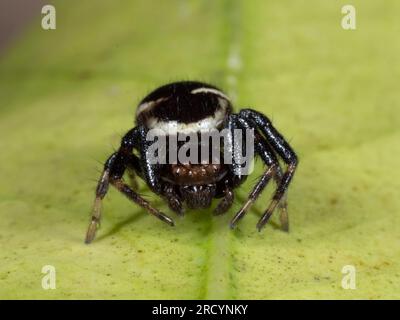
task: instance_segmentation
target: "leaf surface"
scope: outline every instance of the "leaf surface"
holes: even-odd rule
[[[0,160],[2,176],[0,180],[0,298],[42,298],[213,299],[342,298],[400,298],[400,209],[398,160],[400,153],[400,97],[398,88],[400,45],[398,38],[399,1],[352,1],[357,10],[357,30],[345,31],[340,27],[342,1],[291,1],[290,5],[276,1],[177,1],[100,1],[54,2],[57,12],[57,30],[42,31],[39,18],[0,59]],[[196,79],[214,83],[226,89],[236,102],[236,108],[251,107],[267,114],[299,154],[300,165],[288,194],[291,229],[289,233],[280,232],[277,214],[261,233],[256,231],[256,222],[267,206],[273,187],[269,188],[233,232],[227,225],[261,172],[261,165],[237,193],[234,208],[225,216],[213,217],[209,210],[190,212],[172,228],[156,220],[111,189],[105,200],[102,226],[93,245],[83,244],[96,181],[103,162],[118,144],[122,135],[133,126],[135,106],[146,93],[164,83],[182,79]],[[46,264],[56,267],[57,290],[43,290],[41,270]],[[357,290],[344,290],[341,285],[344,265],[355,265]],[[165,205],[142,185],[140,190],[157,206],[172,215]]]

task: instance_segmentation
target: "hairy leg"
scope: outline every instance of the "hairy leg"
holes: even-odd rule
[[[263,135],[268,143],[273,149],[283,160],[287,165],[287,169],[283,174],[280,180],[280,182],[273,196],[271,203],[257,224],[258,231],[262,229],[268,221],[273,212],[281,201],[285,201],[285,194],[289,186],[298,163],[298,158],[293,150],[283,137],[273,126],[269,119],[259,112],[249,109],[245,109],[240,112],[240,119],[245,122],[258,129]],[[287,210],[286,212],[286,217],[284,212],[282,217],[281,215],[281,221],[288,227]]]
[[[164,197],[166,200],[170,209],[177,213],[178,215],[182,216],[184,215],[184,211],[181,200],[180,200],[178,196],[174,190],[172,186],[166,186],[164,190]]]
[[[270,149],[269,147],[262,138],[262,137],[255,129],[254,131],[254,150],[256,154],[260,156],[267,168],[249,195],[247,201],[237,213],[231,221],[230,225],[233,229],[237,224],[244,216],[253,203],[254,203],[272,178],[276,177],[277,172],[279,172],[279,163],[275,155]],[[236,115],[232,115],[233,121],[235,121],[234,127],[241,130],[254,129],[252,125],[247,122]]]
[[[145,170],[147,169],[146,165],[141,165],[141,160],[136,156],[132,152],[134,148],[140,149],[141,140],[144,135],[144,129],[140,127],[136,127],[128,132],[123,138],[119,150],[111,155],[105,163],[103,172],[99,180],[96,190],[96,194],[90,221],[85,240],[85,243],[90,243],[94,238],[101,219],[101,209],[102,201],[107,193],[110,183],[131,200],[145,209],[151,214],[166,222],[171,225],[174,224],[171,218],[154,208],[144,199],[122,181],[122,177],[127,168],[132,169],[141,177],[150,175]],[[152,182],[157,183],[154,179]]]
[[[234,199],[234,194],[232,190],[228,188],[226,188],[224,192],[224,196],[220,201],[217,206],[214,210],[214,215],[220,215],[228,211],[231,207],[233,203]]]

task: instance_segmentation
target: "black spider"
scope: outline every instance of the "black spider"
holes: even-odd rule
[[[246,175],[238,174],[237,169],[242,165],[234,161],[230,163],[184,163],[158,164],[150,161],[148,151],[152,143],[145,138],[151,128],[167,130],[169,135],[184,132],[197,134],[201,131],[227,129],[229,133],[238,129],[242,130],[251,129],[254,134],[254,151],[262,160],[267,168],[249,195],[248,199],[232,220],[230,225],[232,229],[244,215],[263,190],[272,177],[278,185],[270,204],[257,225],[258,231],[264,226],[278,205],[280,212],[280,218],[283,230],[288,230],[288,221],[287,206],[285,194],[295,171],[298,161],[296,154],[265,115],[250,109],[244,109],[237,113],[232,113],[232,106],[228,97],[219,89],[206,83],[186,81],[173,83],[158,88],[142,100],[137,109],[136,118],[137,126],[132,129],[123,137],[120,148],[108,158],[97,187],[93,211],[85,242],[89,243],[94,239],[96,230],[100,221],[101,203],[107,192],[110,184],[131,200],[161,220],[173,226],[174,222],[171,218],[152,206],[122,179],[126,169],[131,175],[136,175],[143,179],[154,193],[163,197],[174,212],[183,215],[183,202],[190,208],[209,207],[213,198],[222,198],[215,210],[214,214],[222,214],[231,207],[234,197],[233,190],[245,181]],[[287,169],[283,173],[278,160],[278,156],[286,163]],[[231,143],[229,152],[238,152],[236,143]]]

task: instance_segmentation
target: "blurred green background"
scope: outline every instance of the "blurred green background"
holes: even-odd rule
[[[357,11],[357,30],[347,31],[341,27],[343,1],[274,1],[270,0],[238,1],[173,0],[163,1],[74,1],[50,1],[56,7],[57,29],[44,31],[41,27],[40,6],[30,26],[1,53],[0,64],[0,298],[67,299],[77,298],[178,299],[283,299],[292,298],[365,299],[400,298],[400,173],[398,167],[400,151],[400,92],[398,86],[400,71],[400,1],[351,0]],[[277,214],[261,234],[256,231],[255,224],[267,205],[272,185],[233,232],[227,224],[256,180],[255,173],[238,192],[234,209],[223,217],[213,217],[209,211],[190,212],[172,229],[130,203],[113,189],[105,200],[102,226],[94,242],[88,246],[83,243],[96,182],[104,160],[118,145],[121,136],[133,126],[135,107],[142,97],[157,86],[180,79],[195,79],[213,83],[225,89],[235,100],[236,108],[251,107],[267,114],[299,154],[300,165],[289,193],[290,234],[280,231]],[[41,286],[43,265],[53,265],[56,269],[57,289],[44,291]],[[341,285],[345,264],[356,267],[356,290],[344,290]],[[142,186],[147,198],[169,214],[167,207]]]

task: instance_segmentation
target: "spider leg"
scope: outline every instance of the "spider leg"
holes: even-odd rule
[[[100,177],[96,190],[96,194],[89,225],[86,236],[85,243],[89,244],[94,238],[98,227],[100,225],[102,200],[103,200],[108,191],[111,178],[109,177],[112,175],[122,175],[124,170],[124,159],[120,151],[114,153],[109,157],[104,166],[104,169]]]
[[[163,194],[168,204],[169,208],[175,212],[180,216],[184,216],[184,210],[182,205],[182,201],[181,201],[171,185],[167,185],[164,190]]]
[[[137,190],[139,189],[139,185],[137,179],[138,176],[142,178],[143,178],[143,175],[140,164],[140,160],[136,155],[132,153],[129,160],[127,164],[127,174],[129,179],[129,183],[133,190]]]
[[[251,206],[256,200],[267,185],[271,178],[275,176],[279,164],[276,158],[273,153],[271,153],[261,139],[259,134],[255,130],[254,150],[262,159],[266,163],[268,167],[263,174],[249,195],[247,201],[231,220],[230,227],[233,228],[235,227],[239,220],[241,220],[247,212]],[[238,115],[231,115],[232,128],[244,130],[249,129],[254,129],[251,125],[244,121],[239,121],[241,120]]]
[[[298,158],[293,150],[283,137],[273,126],[269,119],[259,112],[249,109],[244,109],[239,114],[240,119],[244,122],[251,124],[257,128],[264,136],[268,143],[273,149],[283,160],[287,165],[287,169],[283,174],[280,180],[280,182],[272,198],[272,200],[269,206],[257,224],[257,227],[259,231],[265,226],[273,212],[279,203],[284,197],[287,189],[292,179],[298,163]],[[281,221],[287,222],[287,211],[286,213],[286,217],[281,217]]]
[[[275,166],[275,171],[273,177],[275,181],[277,189],[278,188],[283,176],[282,169],[276,156],[275,153],[264,138],[256,131],[254,138],[258,140],[256,146],[259,150],[258,154],[260,154],[264,163],[268,166]],[[279,216],[282,230],[287,231],[289,230],[289,224],[287,208],[286,192],[281,199],[278,204],[279,212]],[[266,149],[268,156],[264,155]],[[261,146],[257,145],[261,143]]]
[[[232,190],[228,187],[226,187],[225,191],[224,189],[224,194],[223,198],[220,201],[217,206],[214,210],[214,215],[220,215],[224,213],[229,210],[229,209],[232,205],[234,200],[234,194]]]
[[[130,188],[122,181],[122,177],[127,167],[134,169],[140,175],[142,175],[142,170],[139,171],[139,164],[140,160],[134,155],[132,153],[133,148],[137,146],[137,142],[140,137],[140,132],[138,126],[128,132],[123,138],[119,150],[111,155],[106,162],[97,186],[95,199],[92,211],[91,218],[85,239],[85,243],[89,244],[94,239],[97,228],[100,224],[101,214],[101,209],[102,201],[107,193],[110,183],[123,193],[130,199],[144,208],[150,213],[171,225],[174,225],[173,220],[154,208],[144,199]]]
[[[157,163],[152,163],[150,159],[151,155],[148,153],[149,149],[153,142],[146,139],[148,131],[144,127],[141,131],[140,148],[138,148],[141,153],[141,172],[143,172],[142,178],[146,181],[147,185],[151,188],[152,191],[161,196],[165,199],[170,209],[177,213],[178,215],[182,216],[184,212],[181,199],[179,197],[172,186],[168,183],[161,183],[160,178],[159,180],[161,164]]]
[[[124,182],[122,178],[118,178],[120,179],[113,179],[111,180],[111,184],[119,191],[124,194],[127,198],[137,204],[143,208],[148,212],[156,217],[161,220],[172,226],[174,226],[174,221],[168,216],[156,209],[152,207],[149,203],[149,202],[144,199],[125,183]]]
[[[287,206],[287,193],[285,193],[282,198],[279,202],[278,205],[279,213],[279,217],[281,225],[282,230],[288,232],[289,230],[289,222]],[[282,179],[283,173],[281,167],[279,167],[281,166],[277,167],[276,175],[274,177],[277,187],[278,187]]]
[[[239,220],[241,220],[247,212],[250,207],[256,200],[264,189],[272,177],[274,176],[276,168],[275,166],[271,166],[265,171],[258,182],[255,186],[250,194],[249,194],[247,202],[243,205],[241,209],[239,210],[231,221],[230,226],[232,229],[235,227]]]
[[[147,137],[148,130],[142,126],[139,127],[139,136],[135,148],[140,151],[140,163],[141,171],[143,174],[143,178],[152,191],[157,194],[161,195],[163,190],[162,189],[162,184],[159,180],[160,164],[156,163],[152,163],[150,154],[148,154],[149,149],[153,143],[153,141],[149,141],[146,139]]]

